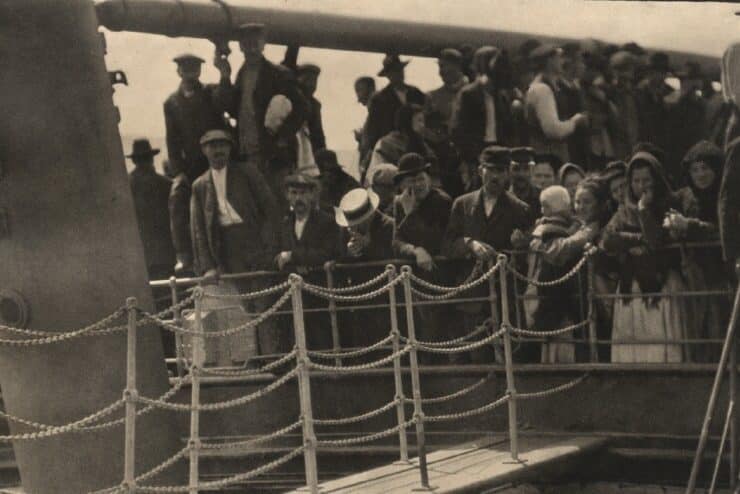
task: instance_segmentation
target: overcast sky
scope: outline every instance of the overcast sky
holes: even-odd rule
[[[466,26],[499,28],[512,31],[595,38],[616,42],[636,41],[645,47],[692,51],[719,56],[728,44],[739,39],[740,18],[733,15],[740,6],[725,3],[637,2],[585,2],[573,0],[312,0],[229,0],[230,4],[257,5],[289,10],[314,10],[318,11],[371,17],[438,22]],[[208,41],[131,33],[107,32],[108,54],[106,60],[108,68],[125,70],[130,86],[116,86],[115,101],[120,109],[122,120],[120,126],[122,136],[164,137],[162,103],[179,84],[172,57],[185,51],[197,54],[209,61],[203,72],[204,82],[216,82],[218,74],[211,64],[213,49]],[[354,149],[352,129],[362,124],[366,110],[356,103],[352,85],[355,78],[361,75],[374,75],[379,68],[382,55],[312,49],[301,49],[299,62],[314,62],[323,68],[316,97],[323,102],[323,119],[329,147],[340,150]],[[407,71],[407,81],[425,90],[440,86],[435,63],[432,59],[414,58]],[[266,56],[277,63],[282,59],[284,47],[268,46]],[[235,71],[242,62],[237,45],[232,44],[231,65]],[[380,87],[386,82],[378,80]]]

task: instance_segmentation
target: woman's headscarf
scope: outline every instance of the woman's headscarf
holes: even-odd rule
[[[626,201],[627,205],[631,207],[636,207],[640,197],[636,197],[632,189],[632,177],[636,168],[646,167],[650,170],[653,180],[653,196],[652,207],[655,214],[661,217],[670,207],[670,202],[672,198],[672,191],[665,176],[661,163],[655,156],[645,151],[639,151],[633,155],[627,166],[627,189],[628,189]]]
[[[566,163],[559,169],[558,174],[558,184],[563,185],[566,175],[571,172],[575,172],[579,173],[582,178],[586,177],[585,171],[579,166],[573,163]]]
[[[682,160],[682,167],[686,176],[686,182],[697,200],[699,208],[699,216],[701,220],[717,223],[717,204],[722,176],[724,163],[724,154],[719,147],[709,141],[703,140],[694,145],[687,153]],[[702,190],[697,188],[691,179],[690,174],[690,168],[691,164],[696,162],[704,162],[712,169],[715,175],[714,181],[709,188]]]

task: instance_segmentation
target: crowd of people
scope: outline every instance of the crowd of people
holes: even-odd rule
[[[599,297],[595,305],[600,362],[706,362],[716,358],[719,346],[686,344],[722,337],[730,308],[726,293],[735,281],[726,261],[738,258],[738,171],[723,170],[735,151],[735,123],[740,112],[734,102],[734,50],[726,54],[721,87],[691,62],[678,71],[663,52],[650,55],[634,42],[619,46],[586,41],[557,46],[530,40],[512,54],[493,46],[448,48],[439,53],[440,88],[425,93],[405,81],[406,60],[387,54],[378,75],[389,83],[377,92],[374,77],[359,77],[354,84],[358,102],[368,108],[366,122],[355,131],[360,157],[360,180],[348,175],[326,144],[316,87],[322,70],[314,64],[297,64],[298,48],[290,48],[279,66],[264,58],[265,25],[247,24],[238,30],[245,61],[233,79],[227,48],[217,47],[214,63],[222,76],[217,84],[200,83],[202,59],[188,54],[175,58],[181,85],[164,103],[170,180],[155,173],[152,157],[157,153],[145,138],[135,142],[130,157],[135,163],[131,185],[151,278],[194,272],[208,282],[216,282],[221,274],[266,269],[314,275],[310,269],[332,259],[352,263],[407,257],[418,275],[436,283],[461,282],[467,273],[439,259],[468,259],[487,265],[501,252],[515,252],[510,261],[519,272],[541,283],[561,279],[594,247],[592,289]],[[550,330],[582,321],[585,285],[574,277],[557,286],[509,283],[509,308],[529,330]],[[419,306],[421,339],[444,340],[457,337],[490,318],[488,303],[465,302],[454,306]],[[572,335],[520,345],[516,357],[523,362],[574,362],[588,360],[587,346],[573,341],[586,335],[584,327]],[[342,346],[363,346],[383,338],[387,329],[386,314],[364,314],[356,322],[364,329],[343,335]],[[288,333],[276,327],[259,327],[259,352],[270,355],[290,349]],[[309,347],[331,348],[329,323],[312,315]],[[495,345],[452,357],[451,363],[486,363],[500,358]],[[262,288],[267,281],[252,277],[238,286],[245,291]],[[376,270],[352,273],[354,283],[377,274]],[[681,297],[684,292],[712,291],[716,296]],[[725,255],[715,246],[723,223]],[[698,248],[686,248],[686,242],[702,242]]]

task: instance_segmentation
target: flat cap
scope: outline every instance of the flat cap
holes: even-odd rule
[[[218,129],[214,129],[208,131],[204,133],[199,142],[201,146],[202,146],[210,142],[219,141],[225,141],[234,144],[234,140],[232,135],[228,132],[224,130]]]
[[[537,61],[549,58],[549,57],[558,53],[562,53],[563,50],[552,44],[547,43],[539,46],[533,49],[530,53],[528,57],[530,61]]]
[[[511,153],[510,149],[502,146],[494,145],[484,148],[479,157],[479,161],[480,165],[490,167],[503,167],[507,170],[510,165],[511,161]]]
[[[389,185],[393,185],[395,177],[398,173],[398,168],[394,165],[388,163],[384,163],[377,166],[373,172],[372,177],[371,184]]]
[[[296,71],[298,75],[303,74],[312,74],[319,75],[321,71],[320,67],[314,64],[307,63],[305,64],[301,64],[297,66]]]
[[[463,64],[463,57],[462,53],[458,50],[453,48],[444,48],[440,53],[438,60],[441,61],[445,61],[457,64]]]
[[[609,62],[610,67],[614,69],[624,69],[634,67],[636,63],[636,59],[634,55],[628,51],[620,50],[615,53],[610,57]]]
[[[185,53],[179,55],[172,60],[179,65],[188,64],[194,65],[197,64],[199,65],[204,63],[205,61],[204,59],[195,55],[189,53]]]
[[[303,189],[311,189],[316,188],[317,184],[316,180],[314,178],[310,177],[303,173],[292,173],[294,174],[287,175],[284,180],[285,187],[291,187]]]
[[[525,163],[535,162],[535,154],[533,148],[529,147],[517,147],[511,149],[511,161],[527,164]]]
[[[265,34],[266,30],[266,26],[261,23],[246,23],[237,27],[235,31],[239,34],[243,36],[261,36]]]

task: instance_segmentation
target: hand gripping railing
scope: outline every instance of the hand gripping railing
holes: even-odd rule
[[[727,427],[734,422],[736,418],[734,411],[735,393],[735,375],[737,371],[737,364],[735,355],[737,342],[735,336],[740,309],[740,288],[736,288],[735,296],[730,319],[722,351],[710,394],[704,419],[687,486],[686,493],[690,494],[694,493],[701,463],[709,434],[709,430],[716,407],[719,392],[728,362],[732,364],[729,370],[730,378],[730,402],[726,416],[719,452],[717,456],[715,470],[710,491],[713,492],[716,480],[717,471],[722,460],[722,452],[727,435]],[[737,481],[735,473],[737,459],[731,454],[731,476],[730,483],[733,490]],[[736,276],[740,279],[740,258],[736,262]],[[731,450],[735,451],[734,444]],[[733,433],[733,444],[735,438]]]

